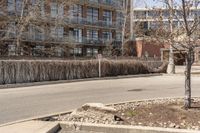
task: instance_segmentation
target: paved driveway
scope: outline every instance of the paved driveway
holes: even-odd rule
[[[52,113],[65,111],[70,110],[76,108],[85,103],[90,102],[95,102],[108,103],[119,102],[138,99],[144,99],[166,97],[178,97],[184,95],[184,76],[156,76],[154,77],[128,78],[126,79],[104,80],[90,81],[70,83],[65,83],[52,85],[36,86],[20,88],[8,89],[0,90],[0,124],[36,116],[41,115]],[[193,96],[200,96],[200,77],[194,77],[192,81],[193,81]]]

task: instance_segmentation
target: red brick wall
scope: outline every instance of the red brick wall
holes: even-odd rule
[[[155,57],[153,56],[160,57],[161,57],[161,48],[164,48],[164,46],[159,44],[157,44],[153,42],[148,42],[144,40],[137,40],[135,43],[136,47],[137,57],[144,57],[147,52],[149,57]]]

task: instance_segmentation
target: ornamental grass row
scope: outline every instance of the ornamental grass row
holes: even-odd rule
[[[45,60],[11,60],[2,60],[4,61],[0,61],[0,84],[9,84],[20,83],[39,82],[46,81],[69,80],[76,79],[93,78],[98,77],[99,73],[99,67],[98,60],[71,60],[67,61]],[[102,77],[112,76],[125,75],[145,74],[150,73],[150,69],[158,67],[161,66],[162,62],[143,62],[131,60],[102,60],[101,63],[101,73]]]

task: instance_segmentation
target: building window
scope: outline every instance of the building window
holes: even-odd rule
[[[58,3],[54,2],[52,2],[51,5],[51,17],[53,18],[60,17],[58,18],[63,18],[64,12],[64,7],[61,3],[60,6]]]
[[[89,7],[87,10],[87,17],[88,21],[93,22],[97,22],[98,21],[99,13],[98,9]]]
[[[57,47],[56,46],[55,51],[56,56],[60,57],[63,56],[63,49],[61,47]]]
[[[8,55],[11,56],[15,56],[16,54],[16,45],[8,45]]]
[[[122,33],[116,33],[116,40],[118,41],[122,41]]]
[[[22,11],[22,2],[24,1],[20,0],[16,0],[16,11],[19,13],[23,12]]]
[[[77,55],[81,55],[82,53],[82,48],[74,48],[74,54]]]
[[[125,19],[124,18],[124,14],[121,12],[117,12],[117,18],[116,16],[117,26],[121,26],[120,27],[124,24]]]
[[[8,26],[9,36],[9,37],[14,38],[16,37],[16,26],[15,22],[10,22]]]
[[[33,50],[33,56],[42,56],[44,53],[43,54],[44,50],[44,46],[43,46],[37,45],[39,46],[35,46]]]
[[[29,7],[30,9],[33,8],[33,9],[37,7],[39,7],[41,11],[40,14],[41,16],[45,16],[45,12],[44,5],[44,3],[45,5],[44,0],[39,0],[41,1],[35,0],[31,0],[31,5],[33,5]]]
[[[42,27],[39,27],[32,25],[30,26],[29,27],[29,39],[33,40],[42,41],[45,39],[44,30]]]
[[[93,51],[93,55],[97,55],[98,53],[98,49],[95,49],[94,47]]]
[[[56,38],[63,38],[64,30],[64,28],[62,27],[51,27],[51,37]]]
[[[111,25],[112,23],[112,12],[107,10],[103,11],[103,22],[104,20],[106,25]]]
[[[102,31],[103,40],[106,41],[110,41],[112,38],[112,33],[108,31],[104,31],[103,33]]]
[[[92,56],[92,48],[87,48],[87,52],[86,50],[87,54],[86,52],[87,56]]]
[[[96,30],[87,30],[87,39],[90,40],[98,40],[98,31]]]
[[[103,3],[111,5],[109,4],[112,4],[112,0],[102,0]]]
[[[15,0],[8,0],[7,2],[8,8],[8,12],[15,12]]]
[[[76,4],[72,6],[72,12],[71,12],[73,17],[82,17],[82,6],[80,5],[76,5]]]
[[[81,43],[82,41],[82,29],[74,29],[73,32],[73,36],[75,40],[75,42],[77,42]]]
[[[100,1],[98,0],[89,0],[89,2],[94,2],[98,3]]]
[[[56,31],[57,29],[57,37],[59,38],[63,38],[64,30],[64,28],[62,27],[57,27]]]
[[[58,12],[57,3],[51,3],[51,17],[55,18],[55,16],[56,18],[58,13],[57,10]]]

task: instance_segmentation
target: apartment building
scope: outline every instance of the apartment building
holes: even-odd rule
[[[166,28],[169,28],[169,11],[166,9],[159,9],[153,8],[149,9],[145,8],[137,8],[135,9],[134,10],[134,25],[138,28],[142,29],[143,34],[145,34],[158,28],[161,24],[162,22],[162,26]],[[180,10],[176,9],[177,10],[174,10],[173,26],[175,29],[181,27],[184,21]],[[169,52],[169,47],[161,47],[160,50],[160,55],[162,60],[168,60]],[[195,9],[195,8],[191,10],[190,14],[190,18],[187,19],[189,23],[193,23],[194,21],[195,15],[196,15],[200,16],[200,9]],[[185,57],[180,55],[178,51],[176,50],[174,50],[175,58],[177,59],[176,63],[179,64],[183,64],[184,61],[185,63]],[[200,63],[200,47],[198,47],[196,48],[195,57],[195,63]],[[159,47],[151,45],[152,48],[145,49],[147,53],[153,54],[158,52],[156,49]],[[184,49],[182,49],[182,53],[184,53]]]
[[[24,3],[24,0],[5,0],[1,3],[0,14],[0,48],[0,52],[1,56],[17,56],[21,55],[26,56],[58,56],[62,57],[67,56],[94,56],[99,53],[107,55],[111,48],[121,47],[122,29],[124,18],[122,9],[123,11],[124,4],[123,0],[75,0],[75,3],[70,3],[65,0],[31,0],[27,2],[29,3]]]
[[[145,8],[137,8],[135,9],[134,10],[134,22],[136,23],[140,23],[142,27],[142,28],[147,29],[154,29],[158,27],[161,21],[163,22],[164,26],[168,27],[169,25],[169,13],[168,9],[162,8],[149,8],[151,9]],[[184,20],[183,20],[182,16],[183,16],[180,10],[176,9],[175,11],[174,9],[173,21],[173,25],[175,28],[180,27]],[[190,14],[190,18],[186,19],[189,21],[187,22],[193,22],[195,17],[194,16],[196,15],[200,16],[200,9],[192,8]]]

